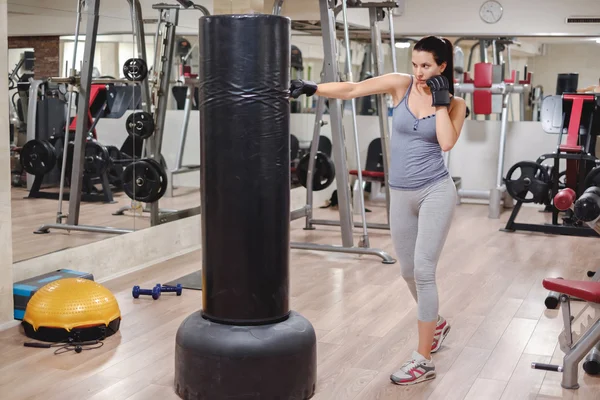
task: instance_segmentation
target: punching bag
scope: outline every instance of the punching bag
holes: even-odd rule
[[[221,15],[201,17],[199,25],[199,91],[201,170],[202,270],[203,294],[202,309],[188,316],[177,331],[175,362],[175,390],[182,399],[308,399],[314,395],[316,379],[316,335],[310,322],[289,307],[290,151],[290,19],[275,15],[253,14],[249,15]]]

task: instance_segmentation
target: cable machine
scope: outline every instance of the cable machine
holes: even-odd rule
[[[333,157],[336,171],[340,171],[336,176],[340,221],[313,220],[312,175],[314,169],[322,118],[325,108],[325,98],[319,97],[317,102],[315,122],[308,169],[307,190],[307,205],[291,212],[291,220],[306,218],[306,230],[314,229],[313,225],[337,225],[341,226],[342,246],[291,242],[291,248],[298,249],[377,255],[383,259],[383,263],[395,263],[394,259],[383,250],[369,247],[367,227],[389,229],[389,191],[386,197],[386,204],[388,224],[367,224],[365,215],[360,153],[356,120],[356,109],[354,98],[351,102],[353,135],[353,143],[358,168],[359,200],[362,222],[354,222],[351,208],[350,189],[346,156],[346,144],[342,119],[343,115],[342,102],[338,99],[329,99],[329,108],[333,147]],[[322,74],[324,82],[340,81],[336,56],[336,15],[341,11],[343,16],[344,36],[346,51],[346,80],[352,82],[350,40],[347,17],[347,8],[364,8],[369,10],[372,52],[375,68],[374,75],[380,75],[383,71],[383,62],[380,31],[377,23],[383,19],[385,9],[390,10],[398,6],[395,2],[362,3],[358,1],[342,1],[341,5],[336,6],[335,1],[320,0],[321,27],[324,49],[324,66]],[[386,182],[389,162],[389,132],[387,106],[384,96],[378,95],[379,120]],[[362,228],[362,235],[357,246],[354,245],[353,230],[355,226]],[[394,65],[395,69],[395,50],[393,50]],[[393,29],[393,20],[389,26]],[[392,12],[387,13],[391,17]]]
[[[151,214],[151,227],[200,213],[200,207],[183,210],[159,210],[159,200],[166,191],[168,176],[161,166],[161,151],[167,107],[175,41],[175,29],[178,23],[179,10],[191,8],[208,15],[208,10],[188,0],[178,0],[178,5],[159,4],[153,5],[153,9],[159,10],[161,17],[157,31],[158,39],[160,28],[164,25],[161,40],[156,42],[155,62],[150,80],[147,68],[144,24],[139,0],[129,0],[134,39],[136,43],[138,57],[127,61],[123,69],[128,79],[92,79],[93,66],[98,28],[100,0],[89,0],[85,2],[87,19],[84,55],[80,76],[73,67],[67,78],[50,78],[50,81],[68,84],[70,93],[77,87],[79,91],[79,96],[73,156],[72,176],[69,197],[69,211],[67,217],[62,212],[62,203],[67,157],[63,157],[58,208],[56,223],[43,225],[34,233],[48,233],[50,229],[56,229],[115,234],[129,233],[134,230],[99,226],[79,225],[79,216],[84,163],[89,156],[85,155],[89,125],[89,102],[91,85],[117,83],[141,86],[141,96],[142,114],[150,115],[151,121],[133,121],[135,126],[142,126],[143,152],[141,160],[134,155],[132,161],[125,169],[124,174],[129,170],[132,176],[131,191],[136,194],[142,189],[139,185],[148,184],[148,180],[142,183],[137,174],[149,166],[156,181],[160,182],[159,187],[152,189],[153,196],[148,196],[147,208]],[[75,37],[75,47],[72,66],[74,66],[82,13],[83,0],[78,1]],[[66,121],[70,121],[71,95],[70,95]],[[69,141],[65,140],[63,154],[67,154]],[[132,207],[126,207],[116,212],[118,214]],[[69,125],[65,129],[67,139]],[[67,222],[61,223],[66,218]]]

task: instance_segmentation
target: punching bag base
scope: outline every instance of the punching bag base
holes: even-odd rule
[[[183,400],[215,400],[219,399],[254,400],[306,400],[314,396],[317,374],[316,355],[317,345],[315,331],[308,320],[296,312],[291,311],[287,320],[275,324],[252,326],[243,326],[219,324],[203,318],[201,311],[197,311],[186,318],[178,329],[176,338],[175,361],[175,391]]]

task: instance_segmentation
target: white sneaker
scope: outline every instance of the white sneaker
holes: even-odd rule
[[[435,366],[432,359],[428,360],[419,353],[415,351],[412,354],[412,359],[404,364],[398,371],[389,376],[393,383],[400,385],[410,385],[433,379],[436,377]]]
[[[434,339],[431,350],[431,354],[437,352],[440,348],[444,339],[445,339],[448,334],[450,330],[450,326],[447,322],[443,317],[439,316],[434,336]]]

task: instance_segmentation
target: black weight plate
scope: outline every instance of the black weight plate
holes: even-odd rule
[[[127,196],[134,200],[142,202],[149,203],[159,194],[161,187],[160,173],[153,164],[148,162],[145,160],[138,160],[126,166],[122,174],[123,183],[123,189]]]
[[[153,134],[155,129],[154,120],[152,114],[145,112],[137,112],[130,114],[126,121],[126,129],[129,134],[144,139],[149,138]]]
[[[92,176],[100,176],[107,171],[111,164],[110,156],[107,148],[93,140],[91,140],[86,142],[84,157],[84,172]]]
[[[54,148],[48,143],[44,141],[35,139],[27,142],[22,148],[20,154],[20,162],[24,170],[29,173],[37,176],[46,174],[52,170],[56,163],[56,156],[54,152]]]
[[[126,78],[131,81],[141,81],[145,79],[147,75],[148,70],[146,62],[142,59],[138,58],[131,58],[126,61],[123,66],[123,73]]]
[[[507,191],[515,200],[525,203],[530,203],[534,202],[543,204],[550,194],[550,176],[543,165],[529,161],[521,161],[512,166],[507,173],[505,180]],[[520,176],[513,180],[513,175],[519,170]]]
[[[585,188],[588,188],[592,186],[600,186],[600,166],[592,169],[586,176],[584,183]]]
[[[316,155],[313,176],[313,190],[318,191],[323,190],[330,186],[335,178],[335,167],[333,161],[324,153],[319,151]],[[307,187],[307,180],[310,157],[310,153],[306,153],[300,160],[296,170],[297,178],[302,186]]]
[[[168,183],[168,177],[164,167],[157,161],[154,159],[149,158],[144,160],[147,161],[147,162],[153,164],[160,175],[161,183],[160,190],[156,198],[150,200],[152,201],[149,202],[154,202],[160,200],[163,196],[167,189]]]

